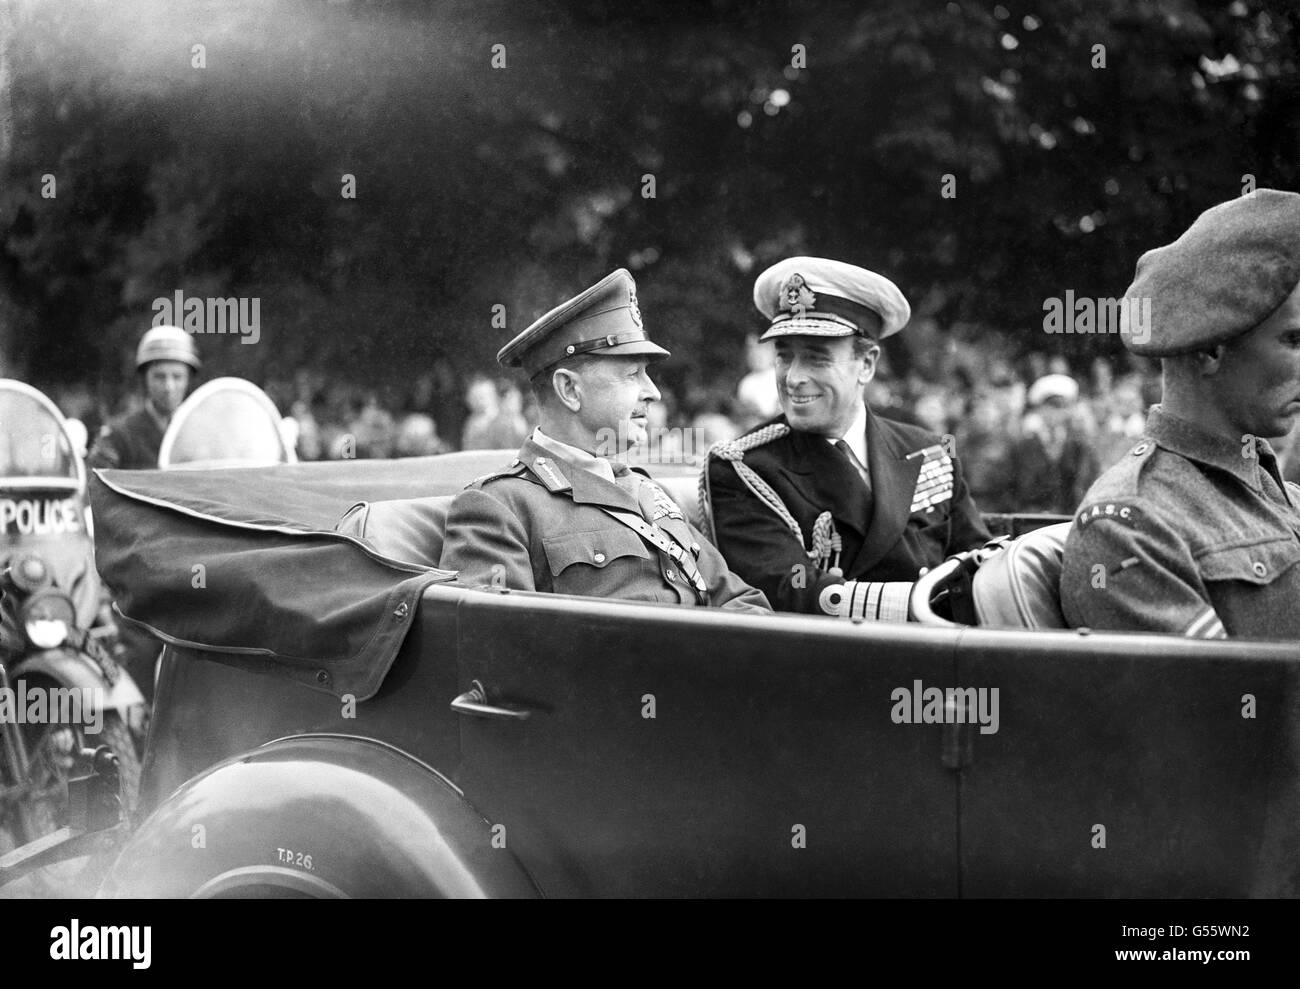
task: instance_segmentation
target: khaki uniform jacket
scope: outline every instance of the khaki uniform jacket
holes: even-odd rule
[[[1198,637],[1300,639],[1300,486],[1281,480],[1274,455],[1266,440],[1215,436],[1154,406],[1143,439],[1090,488],[1076,515],[1067,541],[1061,587],[1063,613],[1070,624],[1098,629],[1166,632]]]
[[[692,605],[700,603],[687,576],[669,556],[647,543],[640,535],[602,510],[602,506],[643,516],[638,500],[628,491],[562,459],[528,439],[510,468],[474,482],[455,498],[449,511],[440,567],[459,571],[462,583],[627,600]],[[695,556],[696,563],[707,584],[710,605],[735,610],[767,613],[771,610],[764,595],[729,571],[719,552],[694,528],[660,489],[659,508],[667,513],[653,521]]]

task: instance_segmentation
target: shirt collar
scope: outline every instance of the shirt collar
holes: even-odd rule
[[[1196,425],[1165,412],[1159,404],[1150,409],[1145,434],[1160,447],[1195,461],[1229,472],[1256,491],[1263,490],[1259,472],[1261,461],[1266,457],[1271,461],[1275,455],[1267,439],[1255,438],[1252,446],[1247,438],[1232,438],[1208,432]]]
[[[840,437],[827,437],[827,441],[834,446],[842,438],[847,444],[860,465],[864,467],[867,463],[866,429],[867,423],[867,415],[865,401],[860,401],[853,421],[847,431]]]
[[[535,427],[531,439],[534,443],[577,468],[586,471],[611,483],[616,483],[614,471],[608,460],[548,436],[541,431],[540,427]]]

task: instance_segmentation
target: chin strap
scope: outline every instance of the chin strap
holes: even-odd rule
[[[819,605],[825,614],[848,619],[899,622],[909,621],[909,601],[913,586],[912,582],[901,581],[895,582],[851,581],[826,586],[819,595]]]

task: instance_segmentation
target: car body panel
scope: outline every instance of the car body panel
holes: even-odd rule
[[[456,618],[459,591],[422,604],[396,660],[375,697],[359,702],[306,688],[274,672],[254,673],[197,651],[166,647],[156,687],[155,709],[145,753],[140,801],[145,814],[180,786],[215,763],[284,736],[320,732],[369,735],[397,747],[451,775],[459,761],[457,726],[446,705],[456,691]]]
[[[382,564],[372,548],[331,533],[337,557],[328,573],[311,569],[303,550],[359,497],[428,497],[480,461],[462,456],[406,462],[409,478],[391,464],[284,467],[175,476],[112,474],[99,479],[147,496],[113,505],[102,515],[111,550],[130,552],[142,517],[164,538],[180,532],[188,554],[220,545],[223,582],[254,582],[264,610],[227,643],[244,614],[205,613],[210,648],[168,646],[160,680],[140,805],[153,823],[123,853],[143,863],[150,842],[188,842],[186,804],[214,764],[230,780],[268,744],[299,754],[304,781],[337,764],[291,744],[294,737],[333,733],[400,751],[407,762],[371,761],[376,793],[402,793],[408,762],[460,789],[456,802],[428,812],[452,814],[530,877],[520,885],[508,874],[493,889],[558,896],[1141,896],[1296,895],[1300,888],[1297,654],[1293,644],[1071,631],[1018,631],[943,625],[856,623],[818,616],[760,615],[459,586],[445,573]],[[920,725],[896,716],[895,694],[918,686],[999,690],[998,730],[986,733],[955,707]],[[303,648],[327,617],[348,634],[365,566],[369,628],[400,620],[402,635],[370,639],[344,658],[351,679],[374,692],[355,696],[339,686],[340,661]],[[174,574],[144,559],[121,574],[153,583],[137,617],[186,622],[192,607],[170,594],[189,579],[186,555]],[[309,787],[268,804],[260,792],[246,810],[258,828],[308,842],[315,817]],[[373,891],[373,860],[362,857],[312,893]],[[283,864],[239,861],[207,877],[185,893],[240,887],[250,869]],[[238,786],[210,784],[201,792],[226,822],[239,820]],[[421,582],[396,609],[387,588],[414,575]],[[198,524],[184,509],[197,496],[213,507]],[[279,658],[259,656],[257,646],[274,634],[282,647]],[[216,602],[211,574],[194,602]],[[338,820],[363,821],[325,813],[317,820],[328,833]],[[322,615],[323,600],[346,606]]]
[[[962,893],[971,896],[1023,896],[1224,897],[1300,895],[1300,847],[1297,743],[1300,739],[1300,664],[1290,644],[1255,642],[1208,643],[1157,635],[1083,635],[1065,632],[1003,632],[971,629],[965,632],[957,652],[960,682],[1001,688],[1001,727],[995,735],[976,735],[961,784]]]
[[[534,595],[495,595],[479,591],[461,604],[461,682],[479,679],[490,692],[538,711],[525,722],[462,718],[462,787],[489,819],[507,822],[512,841],[548,895],[849,895],[870,891],[880,895],[947,896],[956,895],[956,777],[941,764],[941,727],[893,725],[888,716],[889,690],[915,675],[946,683],[952,675],[952,632],[923,629],[905,646],[886,631],[791,616],[761,618],[633,605],[592,606]],[[652,697],[655,717],[644,716]]]

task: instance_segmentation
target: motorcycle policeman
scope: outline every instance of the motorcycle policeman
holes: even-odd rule
[[[160,446],[170,419],[187,395],[193,378],[202,365],[192,335],[175,326],[158,326],[150,329],[140,338],[136,355],[136,367],[145,391],[145,402],[138,410],[116,418],[103,427],[87,459],[89,468],[152,469],[157,467]]]

